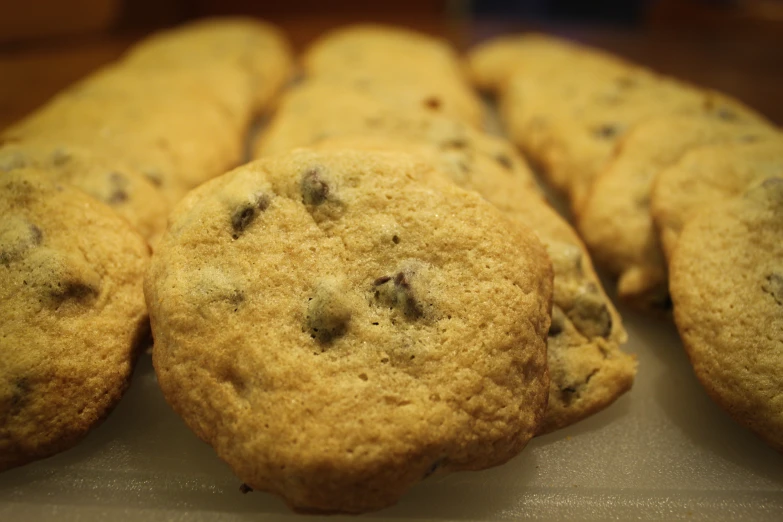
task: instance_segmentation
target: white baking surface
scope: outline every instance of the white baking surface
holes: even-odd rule
[[[724,520],[783,521],[783,457],[733,421],[712,402],[695,379],[672,322],[652,319],[620,307],[629,336],[625,350],[638,355],[639,373],[633,389],[606,410],[578,424],[532,441],[523,453],[505,465],[489,470],[432,477],[415,486],[395,507],[361,517],[379,520],[458,520],[491,521],[524,520]],[[221,521],[228,520],[314,520],[322,517],[294,515],[279,499],[263,492],[240,493],[241,482],[207,445],[198,440],[166,404],[156,383],[149,355],[142,355],[131,388],[111,416],[76,447],[49,459],[0,473],[0,521],[19,521],[55,518],[62,521],[127,520]],[[355,517],[324,517],[328,521],[355,520]]]
[[[457,520],[727,520],[732,519],[783,521],[783,457],[731,420],[711,402],[694,377],[672,325],[623,310],[630,336],[627,350],[639,355],[639,374],[633,390],[604,412],[569,428],[534,440],[523,453],[504,466],[480,472],[466,472],[428,479],[412,489],[396,506],[364,517],[378,519]],[[0,520],[10,521],[56,517],[60,520],[100,520],[119,517],[134,520],[289,520],[296,517],[276,497],[260,492],[241,494],[238,480],[208,446],[197,439],[168,407],[158,389],[148,355],[143,355],[129,392],[108,420],[76,447],[60,455],[0,474]]]

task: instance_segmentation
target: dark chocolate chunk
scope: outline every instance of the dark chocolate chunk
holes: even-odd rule
[[[244,231],[255,219],[259,213],[264,211],[268,208],[270,201],[269,197],[265,194],[255,195],[254,201],[247,202],[235,210],[231,217],[231,223],[233,231],[232,238],[237,239]]]
[[[612,330],[613,321],[604,297],[594,288],[588,288],[575,298],[573,305],[567,314],[578,331],[588,338],[592,338],[597,336],[608,337]]]
[[[762,290],[771,296],[776,301],[778,305],[783,305],[783,275],[776,273],[770,273],[762,284]]]
[[[328,184],[322,179],[321,175],[317,169],[310,169],[302,176],[301,185],[301,190],[304,203],[308,205],[319,205],[325,202],[329,196],[330,188]]]
[[[120,173],[116,172],[111,172],[109,175],[109,179],[112,191],[106,202],[111,205],[121,203],[127,201],[128,195],[126,188],[128,182],[126,177]]]
[[[593,133],[596,137],[604,139],[610,139],[614,138],[618,136],[620,132],[620,128],[613,124],[605,124],[593,129]]]
[[[441,105],[441,102],[439,98],[432,96],[433,97],[425,98],[424,103],[425,107],[430,108],[428,109],[436,110],[440,109]]]
[[[508,170],[512,170],[513,166],[512,160],[508,156],[501,153],[494,156],[495,160],[503,167]]]

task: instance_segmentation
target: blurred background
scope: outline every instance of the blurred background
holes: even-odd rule
[[[392,2],[295,0],[275,1],[230,0],[0,0],[0,128],[7,126],[65,86],[99,66],[118,57],[134,41],[157,29],[204,16],[241,14],[261,17],[280,24],[299,50],[328,28],[352,22],[375,21],[400,24],[447,38],[462,49],[488,37],[512,31],[544,30],[601,47],[666,73],[735,95],[763,112],[779,123],[783,122],[783,103],[779,94],[783,85],[783,0],[446,0],[397,0]]]

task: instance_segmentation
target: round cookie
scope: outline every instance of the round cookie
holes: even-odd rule
[[[293,55],[285,35],[276,27],[268,23],[248,17],[223,17],[204,19],[158,33],[141,41],[131,48],[122,64],[134,67],[146,67],[184,70],[191,69],[206,74],[209,70],[204,68],[220,65],[234,68],[246,78],[247,86],[254,95],[254,112],[261,112],[266,110],[277,93],[289,79],[293,68]],[[225,81],[210,75],[207,82]]]
[[[547,351],[550,386],[547,412],[537,434],[548,433],[575,423],[607,407],[631,388],[636,371],[636,361],[619,348],[628,339],[619,315],[604,291],[585,248],[575,231],[527,183],[529,176],[514,176],[493,162],[474,162],[469,170],[451,160],[449,149],[426,146],[362,136],[327,140],[318,144],[319,148],[359,148],[375,150],[408,150],[424,156],[461,187],[475,191],[502,211],[520,227],[534,229],[547,250],[554,268],[552,323],[548,334]]]
[[[740,196],[706,208],[685,225],[670,264],[670,284],[676,324],[697,376],[711,397],[737,421],[755,432],[777,450],[783,451],[783,240],[783,178],[769,178]]]
[[[783,177],[783,137],[751,143],[736,143],[699,147],[684,155],[680,161],[657,174],[652,192],[651,209],[666,258],[671,259],[683,227],[704,207],[737,196],[755,181],[775,176]]]
[[[149,255],[147,244],[130,226],[107,207],[75,189],[53,183],[31,170],[17,170],[0,176],[0,294],[0,421],[0,471],[55,454],[74,445],[110,412],[128,386],[135,359],[147,328],[146,311],[142,289],[143,277]]]
[[[360,512],[392,505],[409,487],[435,471],[478,469],[500,464],[517,454],[534,434],[545,411],[548,383],[545,345],[551,302],[551,268],[544,249],[531,230],[515,227],[478,195],[459,189],[419,159],[405,154],[355,151],[323,152],[301,150],[251,163],[195,189],[177,209],[153,259],[144,285],[155,341],[153,361],[164,396],[198,436],[209,443],[249,487],[279,494],[297,511]]]
[[[135,227],[140,234],[152,244],[165,229],[168,212],[168,204],[152,183],[139,173],[120,162],[93,153],[86,149],[42,142],[5,143],[0,148],[0,173],[8,172],[23,168],[33,168],[53,181],[67,183],[106,204]]]
[[[666,265],[650,210],[651,193],[655,176],[668,166],[676,163],[689,149],[711,143],[729,144],[763,139],[778,133],[770,126],[712,117],[670,115],[644,121],[632,129],[620,143],[611,160],[594,181],[590,194],[577,219],[577,225],[581,235],[598,262],[619,276],[617,288],[619,297],[641,309],[659,312],[669,312],[671,302],[668,294]]]

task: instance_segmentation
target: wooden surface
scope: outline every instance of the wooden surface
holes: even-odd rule
[[[650,66],[659,71],[728,93],[760,111],[776,123],[783,124],[783,39],[755,37],[746,33],[731,35],[720,33],[695,35],[690,32],[635,31],[589,27],[549,27],[551,32],[604,48]],[[60,90],[100,66],[118,58],[127,47],[144,34],[139,33],[57,41],[42,41],[33,45],[0,47],[0,130],[22,117]],[[520,24],[492,21],[461,23],[401,16],[397,19],[385,19],[447,38],[462,49],[491,36],[531,28]],[[345,17],[292,18],[281,23],[298,49],[302,49],[320,33],[345,22]]]

